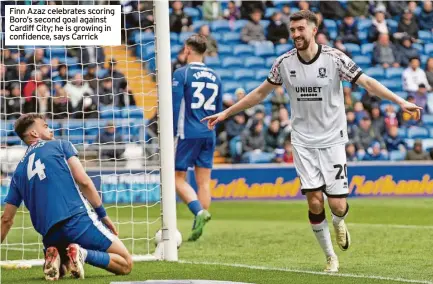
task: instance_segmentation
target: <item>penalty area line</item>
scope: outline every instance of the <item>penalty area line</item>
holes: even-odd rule
[[[187,264],[206,265],[210,265],[230,267],[251,269],[255,270],[274,271],[288,272],[305,274],[320,275],[334,277],[353,278],[366,279],[383,280],[400,282],[407,283],[433,284],[433,282],[422,280],[415,280],[400,278],[396,278],[380,276],[366,275],[358,274],[336,273],[330,273],[314,271],[296,269],[259,266],[240,264],[233,263],[233,264],[226,263],[210,262],[202,262],[188,261],[180,260],[179,263]]]

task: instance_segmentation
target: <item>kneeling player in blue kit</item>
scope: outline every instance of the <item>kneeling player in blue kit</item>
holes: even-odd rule
[[[42,235],[45,254],[44,272],[46,280],[57,280],[62,275],[69,271],[74,278],[84,278],[84,263],[99,267],[116,274],[129,274],[133,265],[131,256],[125,246],[117,237],[117,230],[103,207],[101,199],[92,181],[85,171],[77,156],[78,152],[70,142],[62,140],[54,140],[53,134],[42,116],[38,114],[24,114],[15,122],[15,132],[28,147],[26,153],[19,163],[13,175],[8,193],[5,202],[4,212],[1,218],[1,243],[5,239],[11,227],[18,208],[23,200],[30,213],[32,223],[36,231]]]

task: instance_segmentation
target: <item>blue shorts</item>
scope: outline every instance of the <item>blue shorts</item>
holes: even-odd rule
[[[50,228],[48,232],[43,238],[43,242],[45,249],[52,246],[56,247],[59,251],[60,255],[64,255],[65,251],[69,244],[75,243],[86,249],[101,251],[105,252],[110,247],[115,236],[98,218],[94,213],[89,215],[86,211],[71,217],[56,224]]]
[[[213,164],[213,160],[216,141],[215,136],[211,137],[204,138],[184,139],[178,139],[176,148],[175,171],[187,171],[188,167],[196,166],[204,168],[212,168]]]

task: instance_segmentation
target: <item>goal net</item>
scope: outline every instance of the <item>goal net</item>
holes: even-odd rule
[[[171,187],[171,173],[161,174],[161,165],[170,170],[172,163],[163,161],[173,154],[171,149],[165,154],[161,147],[159,116],[171,108],[170,101],[165,100],[165,111],[159,102],[158,95],[162,79],[171,80],[157,77],[155,41],[156,25],[154,10],[162,9],[168,13],[168,1],[120,1],[122,5],[122,46],[5,46],[5,15],[1,14],[0,111],[0,130],[1,202],[2,210],[14,169],[27,149],[13,131],[14,121],[22,114],[33,112],[44,114],[56,138],[71,141],[79,152],[79,157],[88,174],[94,181],[110,217],[116,223],[120,238],[136,260],[154,260],[154,235],[160,229],[175,228],[175,220],[166,220],[165,213],[170,205],[169,218],[175,218],[174,187],[167,190],[170,201],[162,203],[162,176],[169,180],[166,187]],[[1,263],[11,262],[37,264],[42,264],[44,256],[42,238],[33,228],[28,212],[23,203],[17,213],[14,224],[6,239],[1,246]],[[111,5],[110,1],[90,0],[63,1],[10,1],[6,4],[33,5],[41,4],[60,5]],[[170,70],[169,46],[160,52],[161,64],[168,65],[165,70]],[[169,238],[168,230],[163,230],[163,238],[169,248],[173,248],[173,238]],[[171,117],[161,120],[164,128],[171,129]],[[170,260],[177,260],[177,251],[168,256]],[[170,37],[167,28],[158,32],[166,34],[164,40]]]

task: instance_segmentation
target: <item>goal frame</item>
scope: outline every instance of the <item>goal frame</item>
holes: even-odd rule
[[[160,155],[160,178],[161,200],[161,224],[163,247],[163,253],[157,255],[132,255],[133,261],[154,261],[158,260],[173,261],[178,261],[178,252],[176,236],[177,229],[176,199],[174,165],[174,150],[173,127],[172,98],[171,79],[172,81],[170,44],[169,13],[169,0],[154,0],[154,20],[155,40],[156,80],[158,99],[158,122]],[[44,259],[31,259],[27,260],[8,260],[0,261],[0,267],[15,269],[25,268],[28,266],[40,266],[44,264]]]

